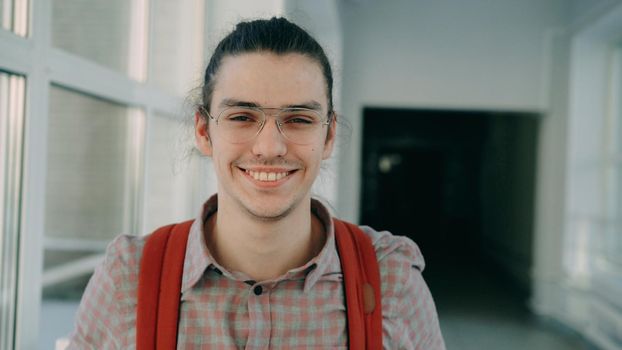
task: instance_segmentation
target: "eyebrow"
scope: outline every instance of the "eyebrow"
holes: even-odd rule
[[[221,107],[243,107],[258,108],[262,108],[262,106],[255,102],[248,101],[244,101],[230,98],[225,98],[227,99],[223,99],[219,105]],[[298,104],[284,105],[278,108],[304,108],[319,111],[321,112],[322,106],[319,102],[312,100]]]

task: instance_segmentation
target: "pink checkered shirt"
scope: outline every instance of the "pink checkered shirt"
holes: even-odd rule
[[[318,201],[312,200],[312,210],[321,219],[327,233],[326,244],[316,257],[303,266],[292,270],[276,279],[257,283],[242,273],[226,270],[213,259],[204,242],[203,222],[217,210],[215,195],[204,204],[203,209],[191,227],[185,258],[177,349],[346,349],[348,340],[341,269],[336,249],[332,219],[327,209]],[[424,265],[424,260],[417,246],[410,239],[362,226],[362,230],[369,235],[376,249],[382,281],[383,343],[385,349],[420,349],[433,350],[445,348],[434,303],[428,288],[421,275]],[[109,245],[103,264],[97,268],[84,293],[76,318],[75,329],[71,335],[69,349],[135,349],[137,286],[140,259],[145,237],[123,235],[118,237]]]

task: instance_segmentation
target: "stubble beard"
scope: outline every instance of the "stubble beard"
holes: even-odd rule
[[[291,214],[294,210],[300,206],[304,198],[308,197],[308,192],[310,189],[306,193],[294,195],[294,198],[287,198],[288,203],[286,209],[278,209],[273,213],[261,210],[261,204],[253,203],[253,200],[246,204],[243,198],[246,195],[251,195],[250,193],[244,194],[243,190],[235,195],[232,196],[235,200],[240,208],[252,219],[262,222],[276,222],[285,218]],[[302,171],[303,167],[298,163],[293,162],[282,159],[280,160],[271,160],[255,161],[250,164],[256,165],[281,166],[291,167],[291,164],[294,164],[298,171]],[[233,164],[236,167],[247,168],[249,163],[241,161]]]
[[[250,203],[245,203],[238,197],[238,205],[243,208],[247,215],[252,219],[262,222],[276,222],[281,220],[289,216],[295,209],[299,207],[306,196],[303,195],[302,198],[293,198],[289,204],[283,209],[279,209],[274,212],[270,213],[266,211],[263,211],[257,208]]]

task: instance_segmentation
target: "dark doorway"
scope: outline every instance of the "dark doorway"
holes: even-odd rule
[[[444,266],[477,262],[496,269],[525,294],[530,290],[528,276],[531,263],[534,177],[538,118],[535,114],[513,113],[365,108],[364,113],[361,223],[410,237],[418,244],[426,259],[426,275],[434,279],[433,274]]]

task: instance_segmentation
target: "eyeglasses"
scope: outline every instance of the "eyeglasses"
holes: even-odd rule
[[[219,132],[228,142],[235,143],[244,143],[250,141],[260,133],[266,123],[267,117],[266,110],[276,110],[277,112],[273,114],[278,129],[283,136],[289,141],[296,144],[303,145],[314,143],[324,126],[330,124],[330,118],[326,116],[322,116],[318,111],[304,108],[285,108],[263,107],[228,107],[219,113],[217,117],[212,116],[203,108],[206,115],[216,123]]]

